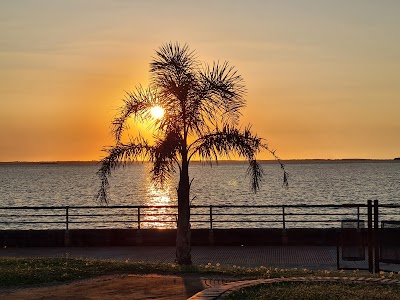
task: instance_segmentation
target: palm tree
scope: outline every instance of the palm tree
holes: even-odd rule
[[[102,159],[98,174],[101,179],[101,186],[96,198],[107,203],[108,176],[114,168],[131,160],[150,160],[153,165],[151,170],[152,180],[161,184],[178,170],[179,174],[178,195],[178,212],[176,246],[176,263],[186,265],[191,264],[190,199],[189,163],[193,158],[212,163],[222,157],[228,157],[232,153],[249,160],[248,172],[253,190],[257,191],[264,172],[256,159],[256,154],[264,149],[270,152],[279,162],[284,172],[284,183],[287,183],[287,176],[283,165],[263,140],[252,133],[250,126],[243,129],[237,128],[241,109],[245,104],[244,96],[245,88],[242,78],[233,67],[226,63],[215,62],[211,65],[200,64],[194,52],[186,45],[168,43],[160,47],[150,65],[151,82],[148,88],[137,87],[135,91],[127,93],[123,106],[118,116],[113,120],[112,127],[116,143],[113,147],[106,149],[108,155]],[[122,136],[127,127],[127,119],[133,116],[136,121],[141,122],[151,120],[151,109],[157,105],[165,110],[164,118],[153,121],[155,128],[154,143],[150,143],[142,137],[138,137],[127,143],[122,143]]]

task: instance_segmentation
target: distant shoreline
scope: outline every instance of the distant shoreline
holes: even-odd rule
[[[289,164],[312,163],[358,163],[363,162],[367,163],[380,162],[400,162],[400,158],[395,158],[393,159],[294,159],[282,160],[283,164],[291,163]],[[10,161],[8,162],[0,162],[0,165],[67,165],[65,164],[74,165],[96,165],[100,164],[100,161]],[[219,160],[218,163],[247,163],[243,160]],[[259,162],[264,163],[276,163],[276,160],[259,160]],[[137,162],[127,162],[132,164],[141,163],[145,163],[148,161],[141,161]],[[194,163],[199,163],[208,164],[204,161],[191,161]],[[213,162],[213,164],[217,164],[217,163]]]

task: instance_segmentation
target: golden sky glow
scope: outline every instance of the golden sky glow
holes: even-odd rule
[[[91,1],[29,1],[1,1],[0,9],[0,161],[83,160],[96,160],[102,156],[101,147],[112,144],[109,125],[125,93],[140,83],[145,86],[148,82],[148,66],[155,49],[165,42],[176,41],[189,44],[203,61],[227,60],[236,67],[246,81],[248,105],[243,112],[242,125],[252,124],[255,132],[269,140],[271,146],[283,158],[391,158],[400,156],[400,0],[377,1],[227,1]],[[270,158],[266,153],[260,158]]]

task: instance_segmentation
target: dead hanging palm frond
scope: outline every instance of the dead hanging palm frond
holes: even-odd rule
[[[288,187],[289,185],[289,173],[286,171],[285,166],[282,161],[276,154],[276,150],[271,150],[266,142],[265,142],[261,144],[261,147],[270,153],[279,164],[283,172],[283,185],[284,187]]]
[[[250,183],[253,191],[256,192],[260,189],[260,184],[263,180],[264,172],[260,164],[254,159],[249,161],[249,165],[247,170],[247,174],[250,178]]]
[[[103,203],[108,203],[108,196],[107,192],[109,185],[108,177],[111,173],[112,170],[121,165],[125,165],[127,162],[147,159],[151,159],[152,155],[154,151],[154,147],[149,145],[144,139],[139,138],[134,141],[128,144],[119,144],[113,147],[103,150],[109,154],[101,160],[101,166],[97,173],[101,181],[101,185],[96,195],[96,199]]]

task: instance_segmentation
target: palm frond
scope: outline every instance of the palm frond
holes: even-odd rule
[[[151,171],[152,175],[152,180],[157,183],[163,185],[166,180],[170,179],[171,175],[175,172],[175,164],[176,162],[179,166],[178,161],[178,156],[182,147],[182,138],[179,133],[179,131],[171,131],[166,134],[166,136],[156,141],[152,155],[153,167]]]
[[[150,87],[146,88],[139,86],[132,92],[127,92],[124,100],[124,105],[120,109],[119,115],[115,117],[112,123],[112,132],[116,141],[118,142],[121,140],[122,132],[127,129],[129,129],[129,125],[127,123],[128,119],[132,116],[138,118],[145,119],[149,117],[149,111],[152,106],[156,103],[157,99],[157,92]]]
[[[109,196],[107,192],[109,187],[109,183],[108,178],[111,174],[112,170],[120,166],[124,166],[127,162],[131,161],[140,160],[151,159],[154,147],[149,145],[145,140],[139,138],[134,141],[128,144],[118,144],[115,146],[104,150],[109,154],[101,160],[101,166],[97,173],[101,181],[100,187],[95,197],[98,200],[102,203],[108,203]]]
[[[177,43],[168,43],[160,47],[155,56],[150,64],[150,72],[153,85],[157,86],[164,97],[174,96],[176,100],[184,101],[190,89],[191,85],[195,84],[196,80],[195,75],[198,63],[196,59],[195,52],[189,49],[188,45],[184,44],[183,46]]]
[[[190,50],[187,44],[185,44],[182,46],[178,43],[174,43],[170,42],[163,45],[156,52],[156,56],[152,58],[152,62],[150,64],[150,72],[158,76],[175,75],[183,74],[192,69],[197,65],[196,57],[195,52]]]
[[[263,178],[264,172],[264,171],[259,163],[254,159],[249,161],[249,165],[247,170],[247,174],[250,178],[252,190],[255,192],[257,192],[260,188],[260,184]]]
[[[276,155],[276,151],[269,148],[268,144],[267,143],[263,141],[261,144],[261,147],[270,153],[279,164],[283,172],[283,185],[284,187],[288,187],[289,185],[289,174],[286,170],[284,163],[282,161],[279,156]]]
[[[237,128],[227,125],[226,125],[220,130],[217,128],[212,132],[201,137],[194,142],[189,147],[191,156],[197,154],[200,158],[208,160],[213,160],[217,159],[217,156],[229,157],[231,152],[245,158],[252,159],[259,152],[261,144],[261,139],[251,133],[251,127],[247,127],[242,131]]]
[[[252,134],[250,126],[241,131],[240,129],[226,125],[222,130],[217,129],[211,133],[203,136],[194,142],[189,146],[191,159],[195,154],[202,160],[210,161],[215,160],[216,162],[220,156],[229,158],[230,154],[234,153],[249,160],[248,174],[251,175],[251,188],[256,192],[259,188],[263,175],[263,171],[261,167],[255,159],[256,154],[260,151],[261,143],[261,139]]]
[[[234,125],[238,122],[240,115],[240,109],[245,106],[245,101],[243,97],[246,91],[243,79],[237,72],[234,67],[229,65],[226,61],[222,63],[214,62],[211,66],[206,64],[200,72],[200,84],[203,90],[202,94],[202,98],[207,100],[207,102],[214,106],[219,108],[221,115],[224,119],[223,122],[228,122]]]

